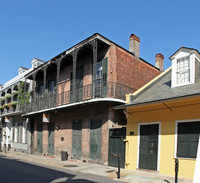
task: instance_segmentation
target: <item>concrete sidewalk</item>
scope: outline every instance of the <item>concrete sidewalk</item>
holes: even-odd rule
[[[22,152],[14,152],[10,151],[6,154],[1,152],[0,155],[2,155],[6,156],[11,159],[16,159],[16,160],[45,166],[49,166],[53,168],[58,168],[64,170],[62,171],[69,170],[77,172],[88,173],[106,177],[117,180],[117,168],[108,166],[89,163],[84,163],[80,161],[74,161],[70,160],[66,161],[62,161],[58,158],[53,158],[55,157],[37,155],[21,153]],[[144,171],[133,171],[122,169],[121,170],[121,176],[120,181],[134,183],[174,183],[174,177],[169,177],[160,175],[159,173],[152,173]],[[192,183],[192,179],[179,179],[178,183]]]

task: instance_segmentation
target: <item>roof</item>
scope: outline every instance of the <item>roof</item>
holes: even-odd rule
[[[174,56],[183,49],[191,51],[195,51],[200,55],[199,51],[197,49],[185,47],[182,46],[182,47],[178,49],[175,53],[170,56],[169,59],[172,59],[173,55]]]
[[[151,103],[154,103],[162,101],[180,99],[180,98],[189,97],[197,95],[200,95],[200,79],[196,79],[195,83],[181,86],[172,88],[171,85],[171,73],[172,71],[171,66],[170,68],[161,74],[149,83],[148,83],[143,87],[131,95],[132,100],[128,104],[115,107],[115,109],[119,109],[128,107],[130,106],[143,105]]]
[[[81,46],[85,44],[86,44],[92,40],[97,39],[98,39],[104,42],[109,45],[112,43],[113,44],[114,44],[130,54],[135,56],[134,53],[131,52],[124,48],[112,41],[98,33],[96,33],[82,41],[66,50],[56,56],[52,58],[48,61],[32,71],[32,72],[25,76],[28,77],[33,73],[36,72],[43,67],[51,63],[57,59],[65,55],[66,54],[68,54]],[[144,62],[153,67],[157,70],[159,70],[158,68],[146,61],[140,57],[139,59]]]

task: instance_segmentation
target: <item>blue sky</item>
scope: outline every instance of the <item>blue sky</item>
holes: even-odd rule
[[[17,71],[20,66],[31,68],[30,63],[34,57],[47,61],[60,53],[97,32],[125,48],[128,49],[129,45],[129,37],[131,33],[136,34],[141,39],[140,48],[140,57],[154,65],[156,53],[161,53],[165,56],[164,67],[166,69],[171,66],[171,62],[168,58],[178,49],[182,46],[194,48],[200,50],[200,34],[199,36],[200,25],[199,21],[200,17],[199,10],[200,4],[200,0],[170,0],[166,1],[156,0],[100,0],[45,0],[8,0],[0,2],[0,60],[1,64],[0,68],[0,83],[3,84],[17,75]]]

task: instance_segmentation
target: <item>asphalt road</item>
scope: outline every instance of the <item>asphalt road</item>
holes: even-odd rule
[[[11,159],[5,156],[0,156],[0,183],[122,183],[121,181],[113,180],[108,178],[90,174],[79,173],[68,170],[63,170],[56,168],[57,169],[50,167],[45,167],[41,165],[31,164],[17,160],[18,159]]]

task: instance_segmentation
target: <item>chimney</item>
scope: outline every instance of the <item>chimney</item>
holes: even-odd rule
[[[129,51],[133,53],[138,59],[139,57],[139,50],[140,42],[140,38],[133,34],[132,33],[129,39]]]
[[[164,59],[164,55],[160,54],[162,53],[157,53],[159,54],[156,54],[155,59],[155,65],[162,73],[163,71],[163,65]]]

